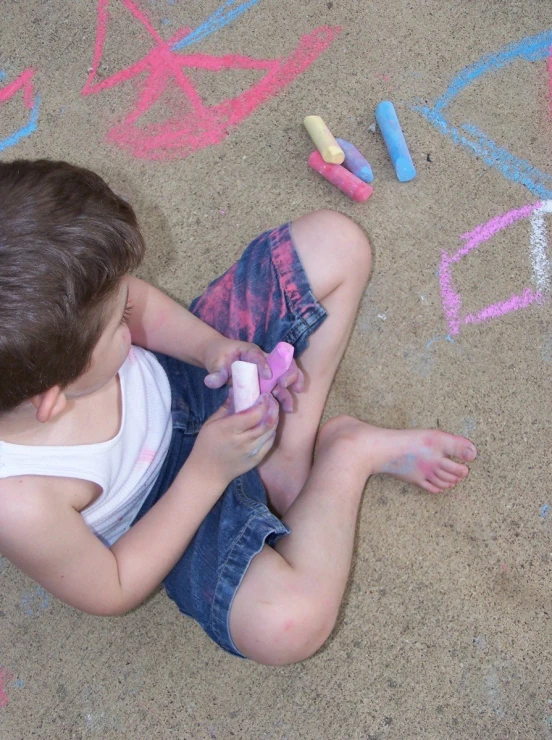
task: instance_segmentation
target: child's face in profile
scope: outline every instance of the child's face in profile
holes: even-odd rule
[[[110,304],[112,314],[98,342],[93,351],[91,364],[87,371],[77,380],[66,388],[66,394],[69,399],[90,394],[98,390],[108,383],[117,373],[127,357],[131,346],[131,335],[126,321],[128,309],[128,280],[124,278]]]

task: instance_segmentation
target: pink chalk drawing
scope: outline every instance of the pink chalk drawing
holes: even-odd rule
[[[552,45],[550,48],[550,53],[548,61],[549,83],[549,110],[551,118],[552,116]]]
[[[7,694],[7,686],[13,681],[14,677],[12,673],[2,666],[0,666],[0,709],[6,706],[9,702]]]
[[[23,138],[30,135],[37,127],[39,104],[40,101],[39,96],[35,95],[33,80],[35,70],[29,67],[13,81],[0,89],[0,104],[7,102],[22,90],[23,92],[23,102],[26,108],[30,111],[28,121],[16,131],[0,141],[0,152],[5,149],[14,145]],[[4,73],[0,73],[0,79],[4,78]]]
[[[341,29],[337,27],[319,27],[309,34],[302,36],[297,47],[290,56],[273,59],[256,59],[236,54],[216,56],[201,53],[189,54],[176,53],[175,48],[184,46],[186,37],[195,33],[189,27],[181,28],[168,40],[163,40],[146,15],[133,0],[119,0],[135,19],[139,21],[153,40],[154,46],[143,58],[126,68],[100,81],[95,81],[103,53],[108,24],[108,0],[98,0],[97,32],[92,65],[81,94],[90,95],[105,91],[145,73],[147,78],[136,81],[138,93],[133,109],[108,131],[107,139],[140,159],[165,160],[185,157],[200,149],[220,143],[227,137],[231,129],[243,122],[259,106],[279,93],[314,62],[331,44]],[[259,81],[237,96],[213,105],[206,104],[188,76],[184,72],[185,68],[215,72],[231,69],[258,70],[267,72]],[[152,106],[159,102],[169,83],[177,86],[183,95],[181,110],[171,110],[163,122],[140,125],[140,120]]]
[[[545,216],[552,214],[552,199],[522,207],[496,217],[460,237],[466,242],[455,254],[451,255],[444,251],[441,258],[439,277],[442,304],[450,335],[455,335],[459,333],[462,325],[477,324],[501,317],[511,312],[525,308],[536,302],[543,303],[548,297],[550,282],[550,262],[548,256],[547,234]],[[462,299],[453,282],[452,267],[466,257],[473,250],[478,248],[499,232],[526,218],[530,219],[530,245],[532,269],[532,287],[528,287],[519,294],[515,294],[503,301],[486,306],[476,313],[462,313]]]

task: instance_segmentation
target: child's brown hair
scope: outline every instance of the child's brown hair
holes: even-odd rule
[[[138,267],[144,255],[144,243],[132,207],[110,189],[103,179],[91,171],[64,162],[18,160],[0,164],[0,413],[12,410],[24,401],[57,385],[64,387],[78,378],[88,368],[92,353],[109,318],[103,310],[115,292],[123,276]]]

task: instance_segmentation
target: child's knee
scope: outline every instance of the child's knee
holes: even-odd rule
[[[277,666],[297,663],[310,657],[325,643],[332,631],[335,624],[336,615],[333,609],[325,610],[322,604],[307,598],[295,597],[285,604],[272,604],[252,621],[247,632],[246,644],[240,645],[240,650],[249,658],[261,664]]]
[[[305,215],[293,222],[293,232],[300,244],[300,251],[304,250],[311,251],[318,261],[325,259],[329,264],[355,278],[363,280],[367,279],[370,272],[372,259],[370,243],[362,228],[354,221],[347,216],[339,212],[326,209],[321,209]]]

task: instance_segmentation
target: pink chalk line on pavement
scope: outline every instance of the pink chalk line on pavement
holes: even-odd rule
[[[458,334],[462,325],[480,323],[493,319],[524,308],[535,302],[542,302],[547,296],[550,283],[550,263],[548,258],[545,216],[552,213],[552,201],[544,201],[522,207],[496,217],[460,237],[466,242],[455,254],[451,255],[443,250],[439,271],[439,279],[442,304],[450,335]],[[478,248],[499,232],[526,218],[530,218],[531,223],[530,240],[533,287],[524,289],[521,294],[514,294],[507,299],[487,306],[475,313],[462,314],[462,298],[453,281],[452,267],[463,259],[473,250]]]
[[[14,677],[12,673],[4,667],[0,665],[0,709],[6,706],[9,702],[7,692],[7,688],[9,684],[13,681]]]
[[[550,48],[550,54],[548,60],[549,84],[549,110],[551,118],[552,116],[552,45]]]
[[[306,69],[333,41],[341,29],[337,27],[320,27],[309,34],[302,36],[296,49],[290,56],[274,59],[256,59],[236,54],[216,56],[201,53],[183,54],[173,50],[193,30],[189,28],[181,28],[171,39],[163,40],[146,15],[133,0],[121,0],[122,4],[144,27],[155,43],[153,49],[137,62],[99,82],[95,82],[104,47],[108,24],[108,0],[99,0],[96,41],[91,69],[82,91],[83,95],[95,94],[147,73],[147,78],[138,82],[138,96],[133,109],[108,131],[107,139],[138,157],[146,159],[170,159],[187,156],[199,149],[219,143],[260,105],[276,95]],[[218,72],[228,69],[265,70],[266,74],[255,84],[240,94],[214,105],[206,105],[190,79],[183,71],[187,68]],[[169,83],[177,86],[183,95],[182,105],[168,112],[168,118],[163,122],[139,125],[140,120],[149,109],[160,100]]]
[[[39,104],[40,100],[38,95],[35,95],[33,80],[35,72],[34,68],[28,68],[10,83],[0,89],[0,104],[4,103],[11,99],[21,90],[23,90],[23,102],[25,106],[29,111],[29,117],[27,123],[23,125],[17,130],[5,138],[0,141],[0,151],[15,145],[23,138],[29,135],[35,131],[37,127]],[[2,80],[3,73],[0,77]]]

